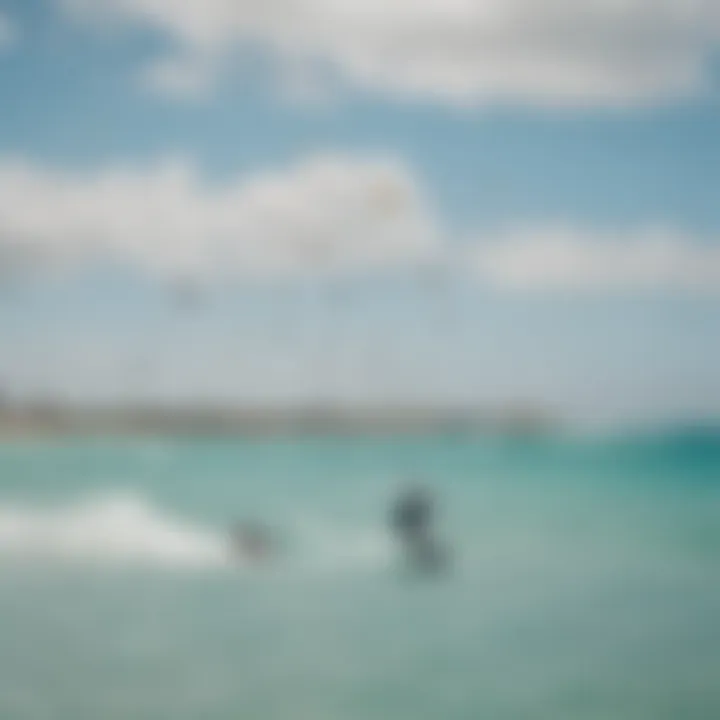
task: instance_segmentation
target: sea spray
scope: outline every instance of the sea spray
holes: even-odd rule
[[[125,493],[98,496],[59,506],[42,507],[14,504],[0,504],[0,557],[19,559],[92,563],[97,564],[142,564],[184,567],[221,567],[229,563],[226,543],[222,534],[161,513],[141,496]]]
[[[183,569],[241,569],[249,567],[232,552],[228,529],[201,525],[172,513],[164,512],[141,494],[125,492],[102,494],[56,505],[0,504],[0,560],[64,563],[100,566],[147,566]],[[393,550],[382,529],[342,525],[325,519],[304,515],[289,518],[280,533],[283,540],[282,554],[275,561],[275,567],[299,571],[314,572],[371,569],[387,565]]]

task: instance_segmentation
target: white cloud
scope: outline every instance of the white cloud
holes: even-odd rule
[[[115,169],[84,176],[49,170],[23,162],[0,162],[0,259],[6,266],[78,263],[102,259],[135,265],[163,274],[189,276],[258,276],[317,271],[340,272],[418,262],[436,250],[437,236],[421,192],[408,170],[391,160],[365,160],[330,156],[313,158],[281,172],[270,172],[214,188],[203,183],[191,166],[178,160],[166,162],[144,171],[137,169]]]
[[[703,91],[710,84],[711,60],[720,40],[720,4],[715,0],[58,0],[79,17],[99,17],[153,28],[169,37],[177,45],[169,70],[164,61],[150,71],[158,87],[173,91],[185,90],[185,80],[212,79],[207,67],[216,67],[218,56],[238,58],[237,51],[260,48],[276,60],[282,73],[300,65],[306,75],[308,65],[323,73],[329,68],[338,80],[355,87],[461,105],[501,102],[575,106],[649,103]]]
[[[14,22],[7,16],[0,12],[0,51],[12,47],[17,42],[18,36],[18,30]]]
[[[305,160],[284,169],[235,179],[222,185],[205,184],[191,165],[175,159],[146,168],[115,168],[84,175],[51,170],[22,161],[0,160],[0,275],[17,269],[113,262],[132,266],[164,277],[214,280],[240,278],[269,279],[321,273],[339,275],[392,268],[425,271],[434,267],[456,276],[472,277],[482,285],[514,292],[607,292],[684,290],[720,292],[720,246],[668,229],[627,230],[623,233],[605,234],[569,227],[540,226],[511,230],[465,244],[454,241],[433,214],[431,201],[409,169],[390,159],[365,159],[328,155]]]
[[[548,228],[523,230],[509,233],[502,239],[478,243],[471,252],[468,266],[482,282],[498,288],[516,291],[587,291],[682,290],[720,292],[720,244],[704,244],[676,232],[660,229],[651,229],[618,235],[591,234],[569,228]]]

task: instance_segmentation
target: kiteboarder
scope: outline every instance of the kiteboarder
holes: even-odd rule
[[[438,571],[447,565],[447,556],[435,537],[433,526],[434,522],[435,504],[430,492],[414,483],[399,495],[392,508],[390,522],[392,530],[402,545],[407,558],[413,567],[422,571]]]

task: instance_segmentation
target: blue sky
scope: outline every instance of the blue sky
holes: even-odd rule
[[[5,265],[0,293],[0,378],[12,394],[92,398],[136,396],[243,399],[332,398],[499,402],[537,400],[579,417],[691,418],[720,415],[720,124],[717,61],[720,15],[711,3],[590,2],[584,12],[561,0],[449,3],[367,5],[349,0],[312,4],[307,0],[281,0],[279,16],[266,16],[254,2],[6,0],[0,8],[0,262]],[[177,282],[197,281],[203,286],[201,303],[182,311],[173,292]],[[328,263],[321,273],[304,254],[319,237]]]

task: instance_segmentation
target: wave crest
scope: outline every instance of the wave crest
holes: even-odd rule
[[[94,498],[63,506],[42,508],[17,505],[0,505],[0,557],[19,559],[81,561],[99,563],[139,563],[197,567],[216,567],[228,564],[227,544],[221,535],[178,519],[164,516],[141,497],[127,494]]]
[[[0,560],[60,562],[102,565],[143,565],[201,569],[243,566],[233,555],[226,530],[202,526],[165,513],[139,495],[124,493],[90,498],[59,506],[41,507],[16,504],[0,504]],[[391,555],[391,547],[385,534],[372,529],[343,526],[305,517],[289,522],[286,548],[281,565],[307,571],[338,571],[350,569],[371,569],[387,563]]]

